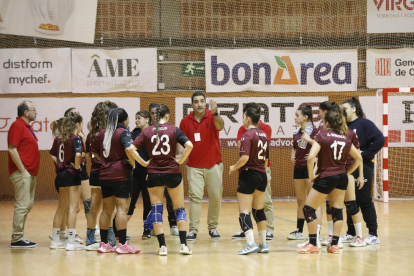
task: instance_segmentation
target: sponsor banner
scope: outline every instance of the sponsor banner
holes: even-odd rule
[[[414,20],[414,1],[410,0],[367,0],[367,33],[402,33],[413,32]]]
[[[284,92],[309,92],[332,91],[357,91],[357,50],[342,50],[328,51],[310,50],[290,51],[259,49],[239,49],[223,50],[207,49],[205,53],[206,71],[206,92],[234,92],[245,91]]]
[[[86,1],[82,0],[0,0],[0,33],[44,38],[60,40],[74,41],[88,43],[94,43],[96,17],[97,11],[97,0],[90,0]]]
[[[68,48],[61,48],[59,49],[0,49],[0,93],[44,93],[71,92],[71,50]]]
[[[367,79],[367,86],[370,88],[385,88],[413,86],[414,80],[414,49],[403,48],[405,49],[395,49],[387,50],[371,49],[367,50],[367,59],[366,63],[367,73],[366,71]]]
[[[243,105],[250,102],[256,102],[262,107],[262,115],[261,120],[265,123],[270,125],[272,129],[272,136],[271,147],[276,148],[285,148],[292,147],[293,133],[298,127],[294,122],[295,113],[298,107],[310,104],[313,108],[314,119],[316,127],[319,123],[320,119],[318,115],[319,105],[322,101],[327,101],[329,97],[272,97],[248,98],[226,97],[214,98],[207,99],[207,103],[211,99],[217,102],[219,115],[223,118],[225,124],[224,128],[220,133],[220,140],[223,148],[233,148],[237,146],[236,141],[238,130],[243,124]],[[189,114],[193,111],[191,103],[191,98],[175,98],[175,124],[179,127],[182,118]]]
[[[72,49],[72,70],[73,80],[72,87],[74,93],[99,93],[128,91],[157,92],[157,61],[156,56],[157,50],[154,48],[135,48],[133,49],[112,50],[92,49]]]
[[[97,103],[101,101],[109,100],[114,102],[120,107],[124,108],[129,115],[130,124],[129,125],[130,130],[135,128],[135,113],[140,110],[140,98],[125,98],[121,97],[117,98],[85,98],[30,98],[24,100],[32,101],[37,112],[37,116],[35,121],[30,123],[39,141],[39,150],[50,150],[53,144],[52,129],[52,122],[62,117],[67,109],[75,106],[79,111],[83,118],[83,131],[86,136],[89,132],[87,128],[87,125],[91,118],[91,115]],[[0,141],[4,141],[0,145],[0,150],[3,151],[7,150],[7,137],[8,131],[12,123],[16,120],[17,114],[17,106],[21,103],[23,99],[4,99],[1,100],[2,104],[2,108],[0,110]]]

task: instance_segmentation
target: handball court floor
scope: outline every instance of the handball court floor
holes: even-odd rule
[[[300,241],[287,241],[286,236],[295,229],[296,213],[296,202],[274,202],[275,227],[274,240],[268,242],[270,254],[254,254],[240,256],[236,253],[245,244],[245,240],[232,240],[231,236],[239,230],[237,202],[223,202],[218,230],[222,239],[215,241],[210,239],[206,226],[207,203],[203,203],[203,208],[200,231],[195,242],[187,242],[195,255],[183,256],[179,254],[179,238],[170,235],[165,213],[164,225],[169,256],[163,257],[157,256],[158,242],[154,237],[146,241],[141,241],[142,227],[142,201],[138,201],[135,213],[128,225],[128,234],[131,238],[131,244],[137,248],[141,249],[141,253],[134,255],[102,254],[92,251],[67,252],[66,250],[49,250],[50,241],[48,237],[52,229],[52,221],[58,201],[37,201],[29,215],[26,225],[25,238],[38,243],[37,247],[32,249],[10,249],[10,241],[14,202],[0,202],[0,275],[147,275],[357,275],[414,275],[414,219],[413,215],[414,201],[392,201],[387,204],[375,202],[378,215],[380,244],[357,248],[351,248],[346,244],[339,254],[327,254],[325,246],[319,254],[297,254],[296,245]],[[78,215],[77,232],[85,241],[86,229],[86,221],[82,208]],[[322,237],[327,233],[326,222],[324,220],[322,228]],[[255,238],[258,242],[258,235],[255,228]],[[368,232],[364,225],[364,236]],[[346,231],[344,225],[342,234]]]

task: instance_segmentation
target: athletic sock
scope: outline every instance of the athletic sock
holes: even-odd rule
[[[181,244],[183,244],[187,245],[186,240],[187,231],[179,231],[179,235]]]
[[[127,229],[121,229],[123,230],[118,230],[117,232],[119,236],[119,243],[122,243],[120,244],[125,245],[126,241],[127,231]]]
[[[301,218],[297,219],[297,228],[300,230],[297,230],[301,233],[303,233],[303,231],[305,219],[299,219]]]
[[[309,234],[309,243],[315,246],[317,245],[317,234]]]
[[[331,244],[333,246],[334,245],[338,245],[339,239],[339,237],[337,236],[333,236]]]
[[[329,236],[333,236],[333,221],[329,221],[328,219],[327,223],[328,233]]]
[[[59,233],[59,238],[62,239],[66,239],[67,238],[66,234],[66,230],[62,230],[62,228]]]
[[[249,231],[248,229],[245,233],[246,239],[248,244],[253,244],[254,242],[254,236],[253,231],[251,228]]]
[[[355,228],[356,236],[361,237],[362,237],[362,224],[360,221],[359,223],[355,223],[354,226]]]
[[[166,246],[165,242],[165,238],[164,233],[162,234],[157,235],[157,237],[159,244],[160,249],[161,247],[162,246]]]
[[[69,243],[73,243],[75,242],[76,230],[74,229],[68,229],[69,235]]]
[[[86,244],[87,246],[91,244],[97,243],[97,241],[95,239],[95,233],[96,229],[94,228],[87,228],[86,239]]]
[[[116,246],[116,238],[114,230],[112,227],[109,227],[107,234],[107,242],[109,242],[112,247]],[[102,237],[102,234],[101,235]]]
[[[59,238],[60,228],[53,228],[53,234],[52,232],[53,240],[54,242],[58,242],[59,240]]]
[[[265,245],[266,243],[266,233],[267,231],[265,230],[261,230],[263,231],[259,231],[260,244]]]
[[[106,230],[101,228],[100,230],[101,242],[105,243],[106,245],[108,242],[108,231],[110,230]]]
[[[378,236],[377,231],[377,229],[369,229],[369,234],[373,235]]]

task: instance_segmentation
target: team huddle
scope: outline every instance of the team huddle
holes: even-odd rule
[[[213,240],[221,237],[216,230],[221,199],[223,166],[219,141],[219,132],[225,126],[214,101],[210,101],[210,110],[206,109],[206,97],[200,92],[195,92],[191,98],[194,111],[184,118],[179,127],[169,124],[170,109],[164,104],[151,104],[149,111],[142,110],[135,113],[136,127],[131,133],[129,129],[130,122],[127,112],[111,101],[99,102],[95,107],[88,125],[89,134],[85,137],[82,132],[83,118],[75,107],[68,109],[63,117],[53,122],[54,141],[50,153],[56,167],[55,187],[59,194],[59,201],[53,222],[50,249],[91,250],[103,253],[135,254],[141,252],[130,244],[127,229],[128,222],[132,215],[140,192],[143,198],[143,214],[144,228],[142,239],[148,239],[155,234],[159,243],[158,255],[167,256],[167,247],[163,230],[163,195],[167,200],[167,208],[171,234],[180,237],[180,255],[193,255],[186,242],[196,240],[200,223],[201,203],[205,184],[209,194],[208,224],[209,234]],[[313,123],[312,106],[299,107],[295,114],[295,123],[300,126],[295,132],[293,138],[292,160],[294,164],[294,182],[298,205],[297,229],[287,237],[292,240],[304,239],[303,228],[306,219],[309,232],[309,240],[297,246],[300,253],[318,253],[321,245],[326,245],[328,253],[338,253],[344,241],[354,246],[379,243],[375,210],[370,193],[372,186],[373,165],[371,161],[382,146],[377,132],[363,133],[374,125],[364,117],[361,106],[355,97],[340,105],[334,102],[322,102],[319,108],[319,114],[322,120],[318,128]],[[243,109],[243,123],[238,136],[239,160],[229,168],[229,174],[239,171],[237,195],[239,207],[239,221],[241,229],[233,238],[245,238],[248,242],[237,254],[268,253],[269,249],[265,241],[273,239],[273,209],[270,186],[270,127],[261,121],[262,110],[257,103],[247,103]],[[85,180],[89,182],[90,196],[82,196],[87,220],[86,247],[76,232],[76,216],[79,211],[79,199],[84,190],[79,188]],[[184,206],[184,186],[180,166],[187,160],[187,177],[189,181],[190,209],[190,229],[187,235],[187,213]],[[328,220],[328,235],[321,244],[319,235],[322,217],[320,205],[326,200]],[[344,205],[346,204],[348,232],[340,239]],[[362,219],[366,221],[370,232],[368,239],[363,239],[361,227]],[[252,215],[257,224],[260,242],[254,242]],[[86,170],[86,156],[91,162],[90,176]],[[207,141],[212,148],[200,148],[201,141]],[[196,160],[204,154],[204,161]],[[362,136],[364,144],[357,139]],[[213,179],[212,184],[205,179]],[[99,212],[99,229],[97,224]]]

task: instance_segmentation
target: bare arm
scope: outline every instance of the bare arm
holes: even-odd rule
[[[130,152],[129,153],[133,159],[137,161],[141,166],[146,167],[150,164],[148,163],[152,160],[146,161],[144,161],[139,154],[138,155],[137,148],[132,144],[127,148],[125,150],[126,152]]]
[[[187,141],[184,145],[184,151],[181,156],[181,157],[176,159],[176,162],[179,164],[185,163],[184,162],[190,154],[193,148],[193,145],[191,141]]]
[[[94,152],[92,152],[92,153],[96,159],[99,159],[97,160],[101,161],[100,155],[98,153]]]
[[[57,163],[57,158],[55,156],[51,155],[50,155],[55,164]]]
[[[26,170],[22,162],[18,153],[17,148],[15,145],[9,145],[8,147],[8,151],[13,161],[17,167],[20,172],[23,173],[26,171]]]
[[[129,164],[134,168],[135,168],[135,161],[134,159],[127,149],[125,149],[125,151],[127,155]]]
[[[360,152],[356,149],[354,145],[351,146],[350,154],[353,158],[355,160],[352,164],[350,168],[348,169],[347,174],[348,175],[349,175],[354,171],[355,171],[362,161],[362,157]]]
[[[304,133],[301,137],[302,140],[304,140],[310,144],[313,145],[314,141],[314,140],[310,138],[310,136],[306,133]]]
[[[291,160],[294,165],[296,161],[295,156],[295,149],[293,148],[292,147]]]
[[[220,115],[216,115],[218,116],[214,116],[214,123],[217,130],[220,131],[224,128],[224,122]],[[213,100],[211,100],[209,101],[211,113],[214,114],[217,112],[217,103]]]
[[[362,161],[358,167],[359,171],[359,175],[357,183],[358,188],[361,189],[362,189],[363,185],[365,184],[364,179],[363,167],[363,163]],[[362,152],[359,149],[357,150],[360,152]]]
[[[181,144],[177,143],[176,150],[176,156],[177,160],[181,158],[184,152],[184,148]]]
[[[231,166],[230,167],[229,175],[233,172],[245,165],[249,159],[249,156],[247,155],[242,155],[235,165]]]
[[[79,169],[81,161],[82,155],[81,153],[76,153],[75,156],[75,162],[74,167],[75,169]]]
[[[316,142],[314,142],[310,151],[308,155],[307,163],[309,178],[310,180],[314,180],[317,176],[314,171],[314,164],[317,156],[321,148],[321,146]]]

